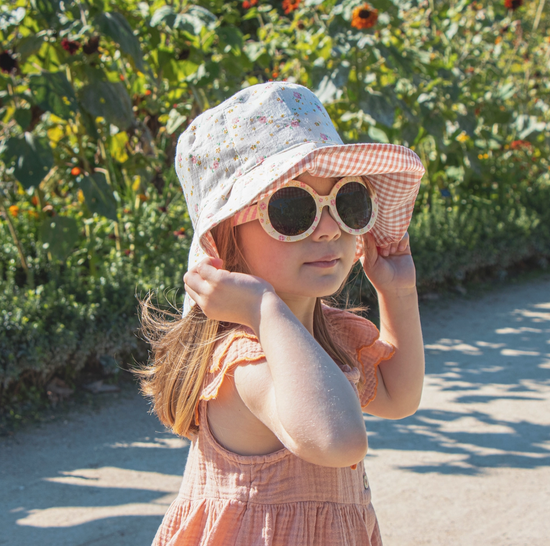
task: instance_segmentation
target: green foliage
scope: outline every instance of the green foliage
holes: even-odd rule
[[[363,3],[358,0],[303,0],[292,10],[282,1],[201,0],[196,2],[109,0],[78,2],[8,0],[0,8],[0,117],[0,310],[3,318],[1,368],[3,390],[20,380],[29,369],[39,385],[58,370],[78,369],[84,361],[131,346],[130,325],[135,310],[134,289],[179,287],[185,268],[190,225],[172,164],[178,134],[200,113],[246,86],[276,78],[306,84],[321,98],[345,142],[387,142],[409,146],[418,153],[428,171],[421,187],[411,232],[421,284],[427,285],[460,277],[480,266],[505,265],[539,253],[548,255],[548,181],[550,149],[550,32],[545,0],[534,0],[513,11],[505,8],[504,0],[473,2],[468,0],[424,1],[371,0],[378,11],[371,28],[357,28],[355,9]]]

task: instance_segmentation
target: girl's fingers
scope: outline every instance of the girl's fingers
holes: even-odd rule
[[[200,296],[191,288],[187,285],[185,285],[185,290],[187,295],[197,304],[202,308],[200,304]]]
[[[409,245],[409,235],[407,231],[399,243],[398,247],[398,251],[400,251],[401,252],[406,250]]]

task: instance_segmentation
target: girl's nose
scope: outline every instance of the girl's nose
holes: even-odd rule
[[[330,240],[337,239],[341,236],[341,231],[339,226],[335,219],[331,215],[329,207],[325,206],[322,211],[319,223],[311,236],[317,240]]]

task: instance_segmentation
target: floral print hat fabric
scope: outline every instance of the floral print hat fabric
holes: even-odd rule
[[[219,223],[306,171],[320,177],[366,176],[375,189],[378,213],[372,232],[378,246],[401,240],[408,227],[424,169],[419,157],[410,149],[397,145],[372,143],[344,145],[324,107],[310,90],[300,85],[286,82],[270,82],[249,87],[197,117],[179,138],[176,153],[176,170],[185,195],[194,231],[188,267],[192,267],[207,256],[218,256],[210,230]],[[184,306],[184,316],[193,304],[186,294]],[[356,259],[362,254],[359,236]]]

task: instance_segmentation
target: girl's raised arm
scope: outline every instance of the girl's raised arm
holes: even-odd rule
[[[390,419],[399,419],[413,414],[418,408],[421,397],[425,366],[423,343],[418,304],[415,269],[410,250],[408,233],[400,242],[378,249],[371,234],[364,235],[365,255],[362,259],[364,270],[377,292],[379,305],[381,338],[393,344],[396,350],[392,358],[380,363],[377,370],[378,378],[378,386],[376,398],[368,405],[367,413]]]
[[[350,466],[363,459],[367,450],[367,437],[359,401],[350,383],[338,366],[318,343],[266,281],[254,276],[228,272],[217,268],[221,266],[221,260],[207,259],[185,275],[186,290],[210,318],[243,324],[252,328],[258,337],[267,359],[267,365],[239,366],[234,373],[238,393],[252,413],[269,428],[290,451],[306,461],[323,466],[339,467]]]

